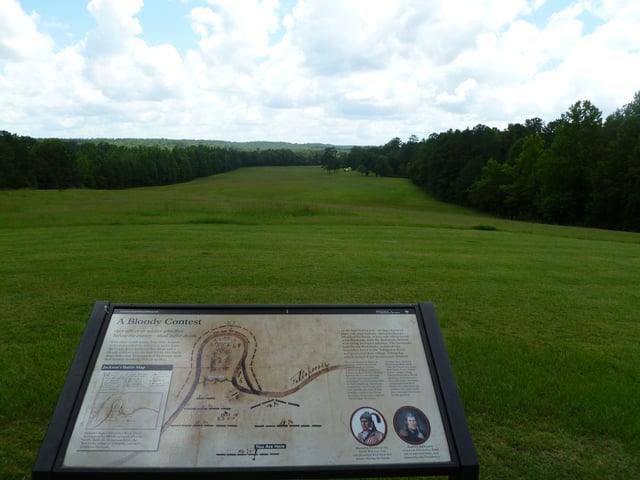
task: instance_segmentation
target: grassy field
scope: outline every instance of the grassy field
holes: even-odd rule
[[[354,172],[329,175],[318,167],[244,169],[180,185],[119,191],[0,191],[0,439],[0,479],[30,479],[30,470],[94,302],[98,300],[134,303],[412,303],[423,300],[434,302],[479,457],[482,479],[566,479],[640,478],[640,235],[500,220],[433,201],[404,180],[361,176]]]

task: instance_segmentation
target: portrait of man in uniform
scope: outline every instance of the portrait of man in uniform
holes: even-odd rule
[[[416,445],[425,442],[430,433],[430,426],[427,418],[419,409],[412,407],[403,407],[397,411],[394,417],[394,426],[399,437],[407,443]]]

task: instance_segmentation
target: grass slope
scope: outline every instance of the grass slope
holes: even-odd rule
[[[433,201],[402,179],[364,177],[354,173],[328,174],[317,167],[249,168],[176,186],[115,191],[0,191],[0,312],[0,439],[0,479],[30,478],[30,470],[94,301],[173,303],[409,303],[425,300],[434,302],[480,460],[482,479],[640,478],[640,325],[637,307],[640,303],[640,234],[539,225],[501,220]]]

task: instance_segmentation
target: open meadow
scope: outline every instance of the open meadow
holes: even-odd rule
[[[94,302],[235,304],[412,303],[433,301],[479,458],[481,479],[640,479],[640,234],[524,223],[498,219],[434,201],[404,179],[366,177],[355,172],[330,174],[317,167],[247,168],[179,185],[114,191],[78,190],[0,190],[0,479],[30,479],[30,471]]]

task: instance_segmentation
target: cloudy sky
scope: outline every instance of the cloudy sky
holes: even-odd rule
[[[589,99],[607,115],[630,101],[640,88],[640,2],[636,0],[54,0],[0,0],[0,130],[36,137],[88,138],[117,137],[215,139],[237,141],[260,140],[382,145],[395,136],[405,139],[414,134],[421,138],[447,129],[472,127],[480,123],[501,128],[537,116],[548,122],[557,118],[575,101]]]

